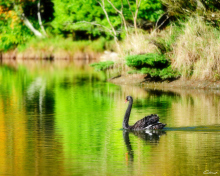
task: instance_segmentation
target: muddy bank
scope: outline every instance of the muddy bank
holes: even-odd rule
[[[134,74],[132,75],[122,75],[118,77],[107,80],[115,84],[124,85],[133,85],[140,86],[146,88],[154,88],[158,89],[167,88],[176,88],[195,89],[220,89],[220,81],[198,80],[188,80],[180,78],[180,79],[172,81],[162,81],[164,82],[159,81],[155,82],[156,81],[149,81],[151,80],[147,79],[146,78],[147,75]]]

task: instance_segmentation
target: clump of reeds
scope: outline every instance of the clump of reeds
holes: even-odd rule
[[[150,53],[156,53],[158,52],[158,48],[154,45],[151,43],[149,39],[154,37],[154,36],[153,32],[152,34],[142,32],[138,32],[138,34],[133,33],[129,33],[121,44],[122,51],[124,55],[124,56],[129,55],[141,54]]]
[[[220,67],[219,63],[220,59],[220,31],[210,25],[206,24],[201,17],[195,17],[189,19],[184,28],[183,33],[177,39],[173,46],[172,57],[172,65],[179,70],[184,78],[206,79],[210,79],[215,80],[220,78]]]

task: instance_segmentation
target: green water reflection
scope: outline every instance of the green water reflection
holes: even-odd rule
[[[119,86],[104,82],[105,75],[95,72],[85,63],[73,63],[65,61],[59,62],[33,62],[1,64],[0,69],[0,168],[0,175],[203,175],[203,171],[208,171],[220,174],[220,111],[219,106],[220,100],[220,91],[188,90],[151,90],[128,86]],[[131,115],[130,124],[134,123],[141,118],[148,114],[157,113],[160,117],[161,122],[167,123],[167,128],[163,131],[158,131],[154,133],[131,133],[121,130],[123,116],[127,106],[124,102],[126,95],[133,95],[134,103]]]

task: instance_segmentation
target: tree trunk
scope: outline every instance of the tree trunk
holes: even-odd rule
[[[38,6],[37,4],[38,8],[38,14],[37,12],[38,20],[39,24],[44,35],[47,36],[46,32],[42,24],[42,22],[40,12],[40,0],[38,2]]]
[[[24,23],[35,35],[36,36],[40,38],[43,38],[44,37],[38,30],[37,31],[26,17],[23,13],[22,15],[22,19]]]

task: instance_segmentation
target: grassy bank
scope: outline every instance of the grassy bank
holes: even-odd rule
[[[183,77],[187,78],[204,79],[209,79],[218,80],[220,77],[220,67],[219,63],[220,59],[220,49],[219,51],[220,43],[220,31],[210,25],[208,25],[200,18],[192,18],[185,24],[184,29],[182,35],[179,36],[173,47],[172,57],[171,58],[173,62],[173,66],[177,68],[177,69],[181,71]]]
[[[22,45],[20,45],[14,50],[4,53],[3,56],[5,58],[27,59],[33,59],[37,60],[46,59],[52,60],[61,59],[65,59],[69,60],[76,59],[95,59],[99,57],[101,53],[102,53],[107,49],[112,49],[114,46],[111,41],[107,41],[107,40],[103,38],[99,38],[98,40],[90,41],[91,40],[77,41],[73,41],[72,39],[68,38],[67,39],[60,37],[52,37],[54,38],[49,38],[39,39],[35,38],[26,43]]]
[[[180,77],[184,79],[205,80],[210,80],[215,81],[220,80],[220,67],[219,63],[220,59],[220,30],[207,22],[205,22],[203,18],[196,16],[190,18],[184,22],[179,22],[175,24],[172,24],[165,29],[160,31],[153,31],[149,33],[139,33],[138,35],[132,34],[125,39],[121,46],[122,46],[126,63],[129,67],[127,72],[131,74],[150,74],[151,77],[158,76],[163,79],[172,77],[175,78]],[[156,66],[156,62],[163,62],[160,57],[164,57],[168,63],[166,67],[162,68],[160,66]],[[152,58],[147,57],[151,54],[155,63],[152,62]]]
[[[220,65],[219,67],[220,53],[219,47],[220,45],[220,30],[200,17],[195,16],[189,18],[183,22],[178,22],[171,24],[162,30],[153,30],[149,32],[140,31],[136,34],[131,32],[119,42],[120,46],[120,61],[113,64],[108,62],[93,65],[98,70],[105,70],[108,68],[113,68],[115,64],[118,74],[141,74],[149,75],[146,77],[158,80],[176,79],[178,78],[200,80],[210,80],[215,81],[220,80]],[[22,45],[19,45],[16,50],[14,50],[3,55],[3,57],[15,57],[18,59],[70,59],[96,59],[106,50],[115,50],[115,46],[113,42],[102,38],[92,41],[88,40],[84,41],[74,41],[71,39],[65,39],[61,37],[53,37],[55,38],[34,39]]]

